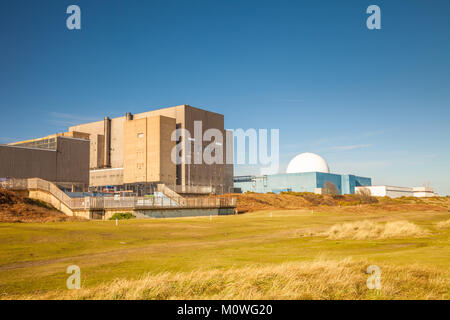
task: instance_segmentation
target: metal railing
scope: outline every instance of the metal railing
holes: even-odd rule
[[[184,199],[184,197],[180,196],[177,192],[172,189],[164,184],[158,184],[157,186],[157,190],[158,192],[162,192],[164,195],[170,198],[175,200],[178,204],[179,203],[181,202],[179,201]]]
[[[95,197],[71,198],[53,183],[39,178],[31,178],[29,179],[9,179],[5,181],[0,181],[0,188],[15,190],[42,190],[51,194],[67,206],[72,210],[91,210],[114,209],[127,209],[131,210],[148,209],[180,208],[231,208],[236,206],[236,198],[209,197],[187,198],[182,197],[173,192],[173,197],[120,197],[116,196],[106,197]],[[167,188],[166,193],[171,191]]]

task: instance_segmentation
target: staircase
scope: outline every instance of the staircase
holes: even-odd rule
[[[115,212],[132,212],[138,214],[143,211],[152,211],[171,210],[197,212],[204,209],[208,210],[211,209],[218,211],[225,210],[229,211],[236,207],[236,198],[208,197],[195,197],[185,198],[162,183],[157,186],[157,190],[162,193],[164,197],[95,197],[71,198],[53,183],[39,178],[31,178],[29,179],[10,179],[0,182],[0,188],[28,192],[28,197],[42,201],[50,204],[58,210],[70,216],[80,216],[90,219],[101,217],[100,219],[105,219]]]
[[[163,184],[158,184],[157,187],[157,191],[162,193],[167,197],[171,199],[177,203],[177,204],[182,206],[183,205],[186,203],[186,199],[170,188],[167,185]]]
[[[11,179],[4,181],[0,183],[0,187],[3,188],[13,190],[27,190],[29,193],[29,198],[39,200],[50,204],[58,210],[70,216],[74,215],[72,208],[72,198],[71,198],[61,190],[53,183],[39,178],[30,178],[28,179]]]

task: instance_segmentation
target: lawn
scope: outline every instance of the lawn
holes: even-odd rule
[[[450,228],[437,228],[437,222],[450,219],[449,210],[389,211],[380,209],[374,210],[369,206],[344,208],[322,206],[315,209],[261,211],[231,216],[133,220],[121,220],[117,227],[114,221],[102,221],[0,224],[0,298],[59,298],[66,294],[66,267],[76,264],[81,268],[82,289],[79,294],[83,295],[83,290],[92,290],[81,298],[247,298],[377,298],[427,298],[450,299]],[[346,239],[332,240],[320,234],[334,225],[370,219],[380,223],[388,221],[409,221],[430,233],[425,237],[412,237],[407,235],[391,239],[374,239],[358,240]],[[183,276],[190,277],[190,283],[205,283],[202,279],[222,279],[221,286],[215,292],[197,290],[194,294],[179,289],[176,294],[166,288],[163,294],[147,293],[135,296],[99,296],[98,292],[118,281],[130,281],[122,286],[135,286],[146,277],[156,283],[177,283]],[[270,282],[272,294],[261,294],[267,289],[252,289],[252,294],[231,293],[233,288],[222,294],[224,287],[240,285],[239,272],[254,273],[250,270],[284,276],[277,283]],[[338,267],[327,270],[328,278],[320,294],[294,287],[290,280],[305,272],[306,276],[298,279],[299,284],[310,278],[310,285],[319,278],[304,268],[318,263]],[[378,295],[364,287],[367,276],[363,271],[371,264],[379,265],[385,278],[389,279],[389,290]],[[343,265],[355,278],[343,285],[339,294],[328,289],[341,274]],[[274,286],[282,283],[286,282],[285,289],[272,290]],[[405,272],[404,279],[397,275]],[[289,272],[279,271],[289,267]],[[395,291],[399,282],[402,287]],[[287,274],[293,274],[285,280]]]

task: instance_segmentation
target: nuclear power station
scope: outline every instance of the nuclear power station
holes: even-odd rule
[[[408,188],[404,187],[388,186],[384,185],[380,186],[372,186],[372,179],[368,177],[363,177],[350,174],[341,174],[331,173],[327,162],[319,155],[312,153],[302,153],[293,158],[287,166],[286,173],[269,175],[255,176],[238,176],[234,178],[234,186],[244,192],[248,192],[265,193],[270,192],[274,193],[287,192],[309,192],[321,194],[325,191],[330,192],[329,188],[336,189],[332,192],[340,195],[357,193],[365,189],[370,192],[372,196],[386,196],[394,198],[403,196],[410,197],[429,197],[438,196],[430,186]]]
[[[185,105],[172,107],[136,114],[127,113],[123,117],[112,118],[106,117],[102,120],[70,127],[67,132],[53,135],[48,137],[19,142],[0,146],[0,177],[29,178],[40,178],[56,183],[61,186],[79,190],[88,187],[92,191],[107,191],[111,192],[126,191],[139,195],[152,194],[156,189],[158,184],[163,184],[180,194],[221,194],[230,192],[233,187],[233,164],[219,163],[208,164],[191,161],[195,156],[195,151],[192,147],[189,154],[185,152],[180,156],[185,160],[178,164],[172,162],[172,152],[177,143],[183,142],[194,145],[194,138],[185,136],[185,131],[194,133],[194,121],[201,122],[201,138],[208,129],[217,129],[226,137],[224,126],[224,115]],[[223,156],[226,159],[228,148],[225,139],[222,144]],[[179,136],[174,139],[173,134],[181,128]],[[207,143],[202,140],[200,147],[204,149]]]
[[[182,162],[178,165],[172,161],[172,152],[178,142],[194,144],[193,138],[185,136],[186,131],[194,134],[194,121],[200,121],[202,125],[201,137],[207,129],[218,129],[225,137],[224,116],[220,114],[192,107],[187,104],[173,107],[136,114],[127,113],[125,116],[111,119],[106,117],[101,121],[74,126],[69,128],[69,132],[79,132],[89,135],[90,143],[90,156],[89,165],[90,187],[100,191],[109,188],[115,191],[128,190],[142,194],[153,193],[156,185],[161,183],[173,188],[176,192],[185,194],[194,193],[229,193],[233,185],[233,164],[209,164],[192,162],[195,150],[190,149],[190,154],[184,153]],[[180,128],[180,136],[174,139],[173,133]],[[227,148],[225,140],[223,147],[225,157]],[[206,143],[202,143],[201,148],[206,148]]]
[[[326,184],[330,183],[335,187],[339,194],[351,194],[355,193],[355,187],[362,186],[371,186],[372,182],[370,178],[347,174],[342,175],[330,173],[328,164],[321,156],[311,153],[302,153],[293,158],[290,162],[287,168],[286,173],[280,174],[257,176],[239,176],[234,178],[235,186],[239,188],[244,192],[248,191],[260,193],[264,193],[271,192],[275,193],[292,191],[297,192],[306,192],[321,193]]]
[[[224,137],[229,137],[229,133],[224,127],[224,115],[185,105],[180,105],[136,114],[124,113],[124,116],[113,118],[105,117],[101,120],[69,127],[67,132],[52,135],[47,137],[12,143],[8,145],[0,145],[0,179],[17,178],[40,178],[55,184],[61,189],[69,192],[86,191],[104,193],[119,193],[139,196],[150,195],[163,188],[183,197],[211,194],[222,194],[236,192],[278,193],[285,191],[322,193],[325,187],[332,185],[337,194],[352,194],[364,187],[374,195],[395,197],[404,196],[435,196],[434,191],[428,187],[411,188],[388,186],[372,186],[372,178],[349,174],[331,173],[328,164],[321,156],[311,153],[302,153],[291,160],[285,173],[258,176],[254,175],[233,176],[233,139],[222,139],[218,141],[203,139],[209,130],[214,130]],[[210,143],[220,146],[220,156],[223,161],[207,163],[200,156],[200,161],[192,161],[208,149]],[[181,158],[180,162],[174,161],[174,152]],[[190,147],[177,151],[180,145]]]

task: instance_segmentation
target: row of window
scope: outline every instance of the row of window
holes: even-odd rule
[[[16,143],[17,146],[42,149],[56,150],[57,146],[56,142],[56,138],[50,138],[48,139],[39,140],[37,141],[25,142],[17,144]]]

